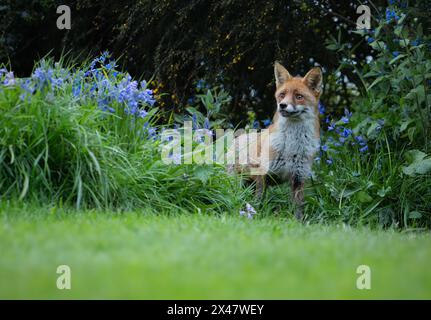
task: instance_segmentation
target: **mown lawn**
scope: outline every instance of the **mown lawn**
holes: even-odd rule
[[[0,211],[0,298],[111,298],[152,299],[219,299],[360,298],[431,298],[431,238],[429,234],[401,233],[390,230],[374,231],[364,228],[352,228],[340,226],[301,225],[292,220],[258,216],[252,220],[236,215],[213,216],[199,215],[158,214],[146,212],[108,213],[87,211],[81,212],[29,207],[19,209],[4,207]],[[70,265],[72,272],[72,290],[56,289],[57,265]],[[356,285],[356,268],[363,263],[371,267],[371,290],[357,290]]]

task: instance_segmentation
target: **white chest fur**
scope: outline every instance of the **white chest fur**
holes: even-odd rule
[[[312,158],[319,148],[319,141],[315,134],[315,122],[313,118],[306,119],[302,121],[289,121],[283,118],[279,122],[279,129],[270,135],[270,144],[276,155],[270,163],[270,172],[284,179],[294,175],[304,179],[308,178],[311,174],[311,170]]]

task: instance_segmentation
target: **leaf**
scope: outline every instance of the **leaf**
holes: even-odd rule
[[[198,180],[199,179],[204,185],[207,182],[211,175],[211,171],[212,172],[208,167],[204,166],[199,166],[195,168],[194,174]]]
[[[328,45],[325,47],[329,50],[336,50],[338,49],[338,45],[334,43]]]
[[[357,197],[358,201],[364,203],[371,202],[373,199],[368,193],[364,191],[360,191],[357,195]]]
[[[409,214],[409,218],[412,219],[419,219],[423,216],[422,215],[420,212],[416,211],[411,211]]]
[[[413,176],[427,174],[431,169],[431,158],[426,158],[427,154],[419,150],[412,150],[406,153],[406,159],[409,164],[408,166],[403,166],[402,169],[403,173],[409,176]]]
[[[395,63],[397,61],[406,56],[406,54],[401,54],[391,60],[389,63],[389,65],[391,65]]]

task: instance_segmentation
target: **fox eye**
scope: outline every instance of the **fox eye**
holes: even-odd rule
[[[286,94],[283,92],[282,91],[279,95],[280,100],[281,99],[285,99],[284,98]]]
[[[303,95],[299,94],[296,94],[295,97],[297,100],[303,100],[304,96],[303,98]]]

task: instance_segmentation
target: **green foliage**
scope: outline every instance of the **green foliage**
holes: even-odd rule
[[[353,113],[348,125],[352,131],[352,135],[367,141],[366,153],[358,152],[351,142],[343,145],[332,153],[334,163],[328,164],[323,161],[317,168],[319,180],[313,191],[319,200],[310,198],[314,208],[320,208],[322,217],[333,216],[342,217],[344,221],[373,221],[382,225],[394,224],[405,227],[431,226],[431,205],[430,138],[431,96],[430,89],[431,73],[430,36],[423,31],[423,24],[429,23],[420,13],[418,7],[405,7],[395,0],[394,5],[386,8],[385,17],[380,19],[376,28],[367,32],[358,32],[374,50],[373,59],[356,63],[349,59],[343,58],[354,56],[354,47],[346,45],[340,38],[333,38],[327,43],[342,56],[340,70],[351,69],[361,80],[359,88],[361,95],[356,98],[351,106]],[[332,132],[324,133],[323,142],[334,139]],[[327,159],[331,154],[325,151],[322,159]],[[332,129],[333,125],[329,124],[324,128]]]

